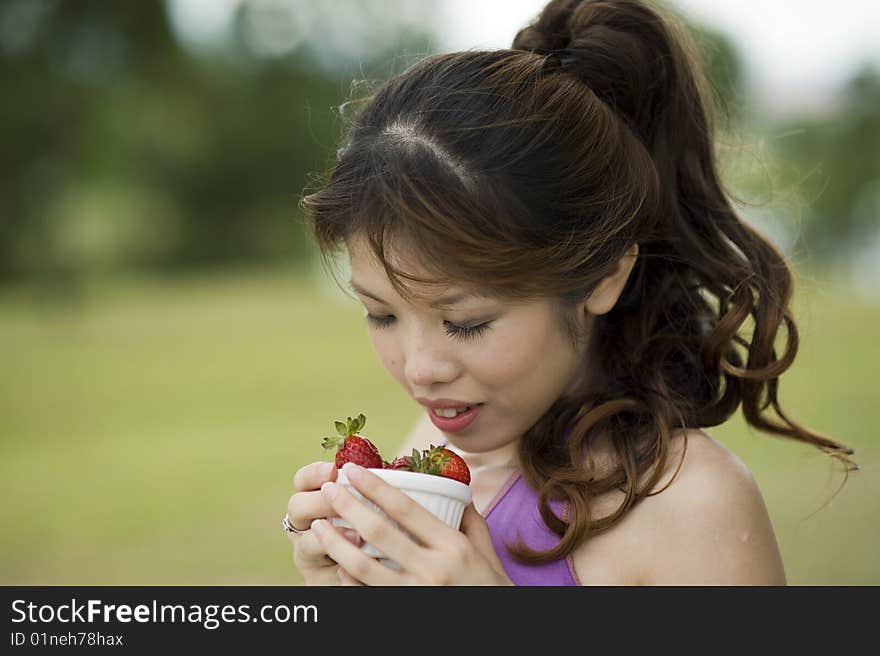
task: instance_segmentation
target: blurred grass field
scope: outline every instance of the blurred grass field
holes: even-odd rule
[[[295,274],[274,272],[159,281],[132,280],[90,287],[75,303],[36,302],[28,289],[0,291],[0,492],[2,584],[171,585],[248,584],[297,584],[301,581],[280,526],[296,469],[313,460],[329,459],[320,448],[320,437],[333,432],[332,420],[363,411],[368,419],[365,431],[385,454],[394,452],[420,411],[377,362],[357,305],[336,291],[329,295]],[[794,419],[854,447],[860,468],[826,507],[812,515],[841,484],[840,467],[816,449],[748,430],[739,416],[709,432],[737,453],[752,470],[762,490],[780,543],[790,585],[880,584],[880,452],[878,395],[873,385],[880,358],[877,341],[880,307],[865,305],[829,286],[801,285],[794,302],[801,343],[795,366],[780,379],[780,404]]]

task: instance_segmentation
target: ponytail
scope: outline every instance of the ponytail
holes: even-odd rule
[[[859,468],[850,458],[854,450],[796,422],[781,409],[777,395],[779,378],[791,366],[798,349],[798,333],[790,306],[794,278],[783,254],[766,238],[739,218],[720,185],[714,153],[714,127],[709,83],[700,66],[696,48],[682,27],[646,3],[632,0],[587,1],[552,0],[534,22],[518,33],[511,47],[545,56],[543,71],[548,75],[574,76],[613,111],[650,154],[659,182],[661,208],[654,228],[640,244],[639,259],[615,308],[597,318],[595,339],[603,346],[597,351],[608,386],[600,392],[554,408],[530,430],[520,446],[523,463],[531,451],[549,448],[539,432],[559,434],[559,417],[572,418],[574,429],[567,445],[568,466],[526,466],[524,475],[540,492],[542,517],[563,538],[556,549],[540,554],[521,544],[510,550],[524,562],[544,562],[569,554],[588,532],[609,529],[624,512],[652,489],[664,468],[670,430],[720,425],[742,404],[746,422],[762,431],[816,447],[844,464],[844,474]],[[581,464],[583,450],[600,427],[608,431],[621,467],[599,481]],[[626,491],[626,498],[614,515],[595,521],[588,517],[584,486],[596,493],[618,488]],[[547,504],[550,498],[565,498],[572,504],[571,520],[565,523],[554,517]],[[658,465],[644,488],[636,489],[637,478],[652,460]],[[779,356],[773,343],[782,324],[788,332],[784,352]],[[750,315],[755,321],[751,338],[740,331]],[[770,406],[778,418],[768,417]]]

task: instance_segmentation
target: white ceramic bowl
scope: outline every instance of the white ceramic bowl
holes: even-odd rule
[[[371,468],[367,470],[378,476],[391,485],[399,489],[428,510],[450,527],[458,529],[466,506],[472,501],[472,495],[470,487],[459,481],[436,475],[397,470]],[[342,470],[337,475],[337,482],[370,507],[386,517],[387,515],[353,488]],[[393,560],[386,558],[383,553],[371,545],[365,543],[360,549],[368,555],[382,560],[384,564],[394,569],[399,569]],[[346,528],[353,528],[345,519],[334,517],[329,520],[335,526]],[[403,530],[394,520],[390,520],[394,525]]]

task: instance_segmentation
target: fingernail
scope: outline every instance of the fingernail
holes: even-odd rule
[[[328,481],[321,486],[321,490],[324,495],[327,499],[331,500],[335,498],[338,492],[337,486],[335,483]]]
[[[314,519],[311,525],[311,529],[318,535],[322,534],[327,531],[328,527],[328,521],[321,519]]]
[[[356,482],[360,480],[363,472],[363,468],[353,463],[349,462],[343,466],[343,470],[350,481]]]

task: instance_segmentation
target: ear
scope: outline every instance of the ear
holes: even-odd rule
[[[637,259],[639,249],[637,242],[622,256],[614,270],[609,275],[602,279],[590,296],[584,303],[584,308],[593,315],[600,315],[609,312],[615,305],[627,281]]]

